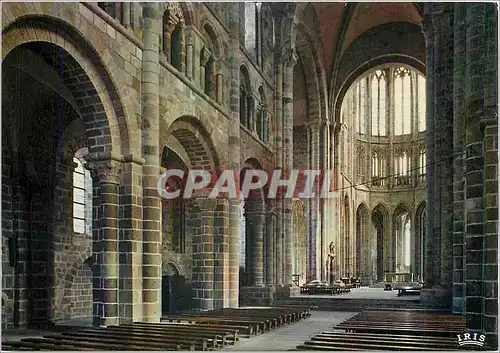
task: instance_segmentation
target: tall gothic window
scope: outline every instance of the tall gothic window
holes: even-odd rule
[[[386,136],[386,109],[387,111],[386,102],[386,82],[384,74],[382,70],[378,70],[372,75],[371,86],[371,104],[372,110],[371,114],[372,132],[372,136]]]
[[[358,133],[362,135],[366,135],[366,123],[367,99],[366,95],[367,91],[367,79],[362,79],[358,85],[357,89],[356,100],[358,104],[356,109],[358,125]]]
[[[83,163],[84,163],[83,156],[88,153],[88,148],[82,148],[76,152],[73,161],[76,165],[76,166],[73,172],[73,229],[74,233],[91,235],[92,229],[92,179],[89,171],[85,169]]]
[[[419,155],[419,179],[420,183],[423,183],[425,181],[426,169],[426,163],[427,165],[426,157],[426,153],[425,149],[421,149]]]
[[[385,168],[384,164],[384,160],[377,152],[373,152],[372,157],[372,186],[380,186],[384,185]]]
[[[394,91],[394,133],[396,136],[410,134],[411,132],[411,112],[412,108],[411,103],[412,99],[411,94],[411,75],[410,70],[403,68],[399,68],[395,70]]]
[[[261,30],[259,25],[260,21],[260,14],[261,2],[245,2],[245,47],[253,59],[260,62],[259,57],[259,38]]]
[[[422,132],[426,130],[426,85],[424,77],[419,75],[417,81],[418,91],[417,89],[418,95],[418,101],[417,105],[418,113],[418,132]]]

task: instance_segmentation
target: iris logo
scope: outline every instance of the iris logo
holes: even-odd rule
[[[484,346],[486,337],[484,334],[472,333],[465,333],[461,335],[457,335],[458,339],[458,342],[460,346],[475,346],[480,347],[480,348]]]

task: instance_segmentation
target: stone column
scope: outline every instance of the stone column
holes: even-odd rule
[[[263,142],[267,144],[269,141],[269,115],[268,108],[267,104],[264,104],[262,112],[262,131]]]
[[[267,214],[267,218],[266,220],[267,224],[266,243],[266,285],[272,287],[275,283],[275,258],[274,254],[275,238],[275,228],[276,214],[274,210],[270,210]]]
[[[465,247],[464,226],[465,222],[464,205],[465,161],[462,154],[458,154],[459,151],[465,151],[465,143],[466,139],[465,128],[465,84],[466,50],[466,23],[465,23],[467,3],[455,3],[454,8],[454,75],[453,79],[454,87],[454,147],[455,151],[454,160],[454,203],[453,201],[454,209],[453,214],[454,218],[453,241],[453,262],[454,266],[453,303],[452,308],[454,313],[464,313],[465,305],[464,300],[466,287],[465,286],[465,267],[464,263]]]
[[[119,321],[119,302],[118,298],[119,280],[118,235],[118,190],[121,167],[121,161],[111,160],[111,156],[106,156],[92,153],[84,157],[87,162],[86,166],[92,173],[93,184],[98,185],[99,197],[93,199],[99,202],[96,206],[99,227],[93,229],[93,253],[95,257],[95,268],[93,280],[93,326],[117,325]]]
[[[202,54],[200,64],[200,85],[203,91],[205,92],[205,86],[206,82],[205,81],[205,77],[206,65],[207,65],[211,55],[210,51],[209,51],[205,48],[202,49]],[[209,95],[209,93],[206,94]]]
[[[240,92],[239,69],[241,60],[239,48],[240,43],[239,38],[239,23],[240,25],[239,7],[240,3],[235,2],[233,3],[228,3],[230,15],[229,31],[230,35],[228,53],[229,75],[229,93],[230,97],[229,102],[230,106],[229,109],[231,118],[229,130],[229,168],[232,170],[239,170],[240,166],[240,100],[239,98]],[[240,238],[245,235],[241,234],[240,225],[240,209],[239,200],[233,199],[229,199],[229,250],[229,280],[228,291],[229,301],[228,306],[234,308],[239,306],[239,280]],[[239,173],[236,173],[237,183],[239,183]]]
[[[465,216],[465,277],[465,305],[467,329],[474,332],[487,334],[487,342],[493,350],[498,344],[498,236],[498,84],[498,68],[497,9],[495,5],[486,3],[467,3],[466,8],[465,102],[466,148],[465,200],[464,206]]]
[[[434,254],[433,256],[434,247],[432,234],[433,234],[434,219],[432,216],[435,212],[435,200],[434,165],[436,158],[434,148],[434,99],[433,101],[434,83],[433,79],[434,73],[434,35],[431,15],[426,15],[422,22],[422,27],[426,45],[426,125],[427,147],[427,165],[426,169],[427,185],[427,204],[426,209],[427,215],[426,219],[427,223],[427,229],[426,250],[427,262],[425,266],[425,277],[426,287],[431,287],[436,281],[436,275],[433,264]]]
[[[142,148],[144,161],[142,182],[143,190],[143,242],[142,246],[143,254],[142,274],[143,280],[143,321],[150,322],[158,322],[161,315],[161,267],[162,263],[161,254],[161,205],[157,187],[157,181],[160,173],[159,164],[159,80],[160,73],[159,56],[159,50],[161,23],[159,19],[158,4],[144,2],[143,7],[143,37],[144,47],[143,52],[141,92],[142,110]]]
[[[251,224],[251,230],[252,230],[248,245],[246,246],[250,246],[252,250],[252,256],[250,260],[251,266],[250,265],[251,273],[251,286],[264,286],[264,271],[263,236],[263,230],[265,219],[265,214],[261,211],[257,211],[252,213],[247,213],[247,217],[249,217]]]
[[[484,182],[483,186],[484,198],[485,223],[484,248],[484,269],[483,288],[485,288],[481,315],[487,340],[491,347],[498,347],[498,293],[497,289],[498,281],[497,275],[498,243],[498,169],[499,165],[498,156],[498,11],[496,5],[484,3],[485,8],[485,31],[484,82],[484,111],[481,123],[483,130],[484,170]]]
[[[428,268],[432,273],[427,278],[427,284],[433,288],[427,293],[423,291],[422,301],[432,301],[438,304],[451,306],[452,298],[452,263],[453,205],[453,108],[453,66],[449,59],[453,54],[453,33],[451,23],[452,14],[450,5],[438,4],[431,17],[433,33],[432,58],[427,62],[428,67],[432,64],[431,73],[426,76],[432,79],[426,80],[432,89],[427,92],[430,101],[435,100],[428,105],[428,126],[427,131],[429,139],[428,143],[431,147],[428,174],[428,201],[432,202],[431,209],[427,213],[430,224],[428,235],[428,249],[433,253],[428,255]]]
[[[281,55],[278,53],[275,58],[275,124],[276,132],[274,136],[276,149],[275,150],[275,169],[282,169],[283,165],[283,149],[282,145],[283,123],[282,109],[283,89],[283,68]],[[276,284],[280,286],[283,284],[283,205],[280,199],[276,199],[276,229],[275,236],[276,258]]]
[[[130,28],[131,22],[131,3],[127,2],[123,2],[122,4],[123,18],[122,16],[123,22],[123,26],[127,28]]]
[[[203,192],[200,193],[193,195],[196,200],[196,204],[200,207],[201,211],[200,227],[197,228],[195,233],[192,238],[193,250],[192,256],[193,262],[193,278],[192,282],[193,288],[194,309],[209,310],[214,309],[214,281],[215,277],[214,268],[214,234],[213,230],[214,224],[214,211],[217,204],[217,199],[207,199]]]
[[[289,175],[293,167],[293,73],[294,67],[297,61],[296,55],[294,49],[288,49],[285,53],[285,60],[283,80],[283,166],[285,175]],[[283,224],[284,238],[284,284],[288,286],[292,286],[292,262],[293,258],[292,217],[292,200],[288,198],[283,200],[284,218]]]
[[[180,29],[180,43],[179,64],[179,70],[182,74],[186,72],[186,46],[184,45],[186,41],[185,28],[185,24],[183,19],[181,19],[179,23]]]
[[[309,261],[308,271],[311,275],[306,277],[318,280],[317,262],[318,256],[317,249],[318,251],[317,244],[318,236],[320,233],[319,229],[320,225],[319,218],[320,216],[319,197],[310,198],[310,216],[309,221],[310,225],[309,229],[308,240],[307,244],[310,248],[309,252],[310,256]],[[321,129],[320,122],[316,121],[311,123],[311,142],[310,146],[311,152],[311,169],[316,170],[320,167],[320,131]],[[316,180],[316,185],[318,184]]]
[[[221,73],[217,73],[216,78],[216,99],[217,103],[222,104],[223,102],[223,76]]]
[[[171,57],[171,37],[172,33],[175,28],[175,24],[169,19],[167,23],[163,23],[163,33],[162,40],[163,38],[162,48],[163,52],[166,57],[168,62],[172,64]]]
[[[186,46],[186,75],[188,79],[192,80],[194,76],[193,73],[193,61],[194,49],[194,45],[190,40]]]
[[[120,219],[120,238],[119,242],[120,272],[119,294],[120,312],[120,324],[129,324],[142,319],[142,276],[138,276],[142,270],[142,206],[142,189],[140,181],[142,177],[144,160],[130,154],[124,156],[124,161],[122,169],[122,184],[119,189]]]

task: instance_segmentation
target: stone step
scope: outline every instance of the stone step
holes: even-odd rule
[[[319,298],[301,298],[279,299],[275,300],[274,305],[302,305],[307,306],[314,305],[319,308],[316,310],[329,311],[350,311],[355,312],[370,309],[382,309],[386,310],[397,309],[430,310],[443,311],[447,311],[447,308],[441,308],[430,305],[421,304],[418,299],[414,300],[400,300],[402,301],[386,299],[357,299],[325,298]]]

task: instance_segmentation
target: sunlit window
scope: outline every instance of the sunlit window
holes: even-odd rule
[[[87,154],[88,152],[87,148],[82,148],[76,152],[73,161],[76,165],[76,167],[73,172],[73,229],[74,233],[91,235],[92,227],[92,181],[90,171],[84,168],[83,162],[84,164],[83,156]]]
[[[411,133],[411,92],[411,75],[410,70],[403,68],[399,68],[395,71],[394,92],[394,135],[405,135]]]
[[[386,136],[386,82],[384,74],[382,70],[377,70],[372,77],[371,90],[371,102],[372,114],[371,118],[372,126],[372,136]]]

